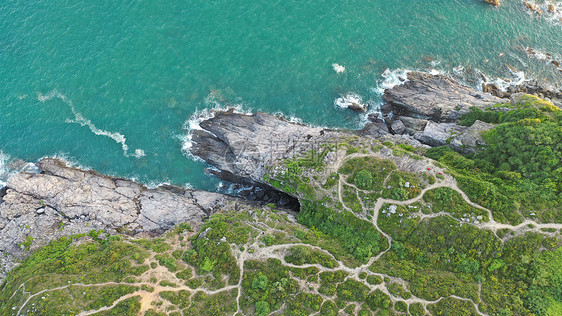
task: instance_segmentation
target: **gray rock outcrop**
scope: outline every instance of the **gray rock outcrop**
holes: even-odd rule
[[[405,128],[405,132],[410,135],[414,135],[416,132],[423,131],[428,122],[428,120],[423,119],[419,119],[406,116],[402,116],[397,119],[399,120],[404,124]]]
[[[455,123],[438,123],[431,121],[428,122],[424,130],[415,134],[414,138],[425,144],[433,147],[440,146],[448,146],[457,151],[464,153],[475,153],[479,147],[486,145],[482,138],[482,134],[488,130],[494,127],[494,125],[477,120],[473,125],[469,127],[461,126]]]
[[[331,130],[294,123],[288,121],[281,117],[259,112],[251,115],[228,112],[216,112],[213,117],[200,123],[202,130],[194,130],[192,137],[193,143],[191,152],[219,170],[213,173],[225,180],[252,186],[267,186],[263,179],[268,172],[268,168],[288,159],[307,156],[311,151],[321,151],[324,145],[344,143],[355,137],[400,143],[409,144],[418,147],[427,147],[409,135],[391,135],[385,123],[381,121],[368,123],[364,129],[359,131],[339,130]],[[328,164],[335,158],[328,155],[325,160]]]
[[[251,185],[261,182],[266,172],[266,167],[271,165],[275,162],[301,155],[313,149],[318,149],[320,145],[330,143],[334,137],[343,133],[328,130],[318,127],[312,127],[290,122],[282,118],[261,112],[250,115],[241,114],[230,112],[217,112],[213,117],[200,123],[202,130],[194,130],[192,138],[193,142],[192,153],[220,170],[218,176],[228,181]]]
[[[498,86],[492,83],[482,83],[482,89],[484,92],[488,92],[495,96],[502,98],[510,98],[514,95],[528,94],[536,96],[550,101],[556,106],[562,108],[562,91],[558,89],[549,88],[535,80],[530,80],[522,83],[518,85],[510,86],[505,91],[501,90]]]
[[[436,122],[452,122],[458,119],[460,115],[469,112],[470,107],[486,108],[498,103],[506,103],[509,101],[487,94],[481,93],[469,87],[460,84],[445,76],[418,72],[412,72],[408,74],[408,81],[385,91],[383,98],[387,103],[393,106],[396,114],[423,119],[430,119]]]
[[[54,159],[44,159],[37,163],[40,173],[18,173],[9,178],[0,196],[0,282],[8,270],[15,266],[18,260],[26,257],[30,252],[52,240],[68,235],[86,233],[92,230],[103,230],[111,235],[115,233],[157,235],[162,233],[179,223],[188,222],[195,230],[200,226],[204,218],[211,214],[217,205],[233,202],[247,203],[236,198],[214,193],[183,189],[178,187],[163,187],[151,189],[133,181],[102,175],[94,171],[87,171],[69,167],[64,162]]]
[[[406,128],[404,124],[401,120],[395,120],[391,125],[390,127],[394,134],[402,134],[405,132]]]

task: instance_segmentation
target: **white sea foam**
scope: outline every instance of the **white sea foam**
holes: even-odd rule
[[[557,56],[552,55],[552,54],[541,51],[540,50],[527,47],[525,50],[528,56],[535,59],[543,61],[557,67],[560,70],[562,70],[562,67],[559,66],[560,61],[559,63]],[[558,65],[553,65],[556,64]]]
[[[10,158],[9,156],[0,151],[0,188],[2,188],[6,185],[6,181],[10,176],[12,172],[9,170],[8,166],[8,162]]]
[[[554,23],[562,26],[562,2],[559,1],[554,4],[555,9],[554,12],[550,13],[548,19]]]
[[[335,63],[333,63],[332,66],[333,70],[337,73],[341,73],[345,72],[346,68],[343,66],[339,64]]]
[[[10,165],[13,163],[13,159],[8,155],[0,151],[0,188],[3,188],[6,184],[7,180],[13,175],[19,172],[34,173],[39,173],[39,168],[33,163],[17,163],[14,165]]]
[[[278,112],[273,112],[272,115],[277,116],[283,119],[292,123],[303,125],[306,125],[312,127],[319,127],[326,128],[323,126],[317,125],[309,123],[305,123],[301,118],[289,115],[284,114],[283,112],[277,111]]]
[[[352,93],[348,93],[344,95],[343,95],[335,100],[334,103],[337,106],[344,109],[348,108],[354,104],[361,105],[363,105],[363,102],[362,97],[356,94]]]
[[[456,67],[453,67],[453,73],[456,75],[463,75],[465,70],[465,67],[462,65],[460,65]]]
[[[503,91],[507,91],[510,87],[518,86],[526,81],[526,77],[524,72],[522,71],[511,71],[513,78],[496,78],[491,80],[490,83],[497,85],[499,89]]]
[[[121,145],[123,152],[126,157],[131,157],[140,158],[146,155],[143,149],[135,149],[133,153],[129,153],[129,147],[126,143],[126,137],[122,134],[118,132],[113,132],[97,128],[92,122],[92,121],[84,117],[81,113],[77,111],[72,101],[64,95],[60,93],[55,89],[47,94],[43,94],[39,93],[37,99],[43,103],[50,100],[55,99],[59,99],[64,103],[69,106],[75,118],[66,120],[67,123],[73,123],[78,124],[82,126],[87,127],[96,135],[108,137],[112,139],[117,143]]]
[[[534,50],[535,54],[531,55],[533,57],[539,60],[547,61],[553,58],[551,57],[550,57],[545,53],[541,51],[537,50]]]
[[[393,70],[385,69],[381,76],[383,79],[377,82],[377,87],[372,90],[379,95],[382,95],[386,89],[390,89],[398,85],[401,85],[408,81],[409,81],[407,77],[408,73],[411,72],[410,70],[398,69]]]
[[[293,116],[288,116],[281,114],[283,113],[278,112],[278,113],[274,114],[281,117],[283,117],[289,121],[290,122],[298,124],[305,124],[304,122],[301,118]],[[322,126],[312,125],[312,124],[309,126],[318,127],[324,127]]]
[[[167,185],[171,185],[171,183],[167,181],[155,182],[157,181],[151,181],[145,184],[148,189],[153,189],[157,188],[161,186]]]
[[[533,5],[537,9],[541,11],[540,16],[553,23],[562,26],[562,2],[550,0],[551,1],[545,1],[541,3],[537,3],[536,1],[529,0],[525,0],[521,2],[527,2]],[[527,12],[531,15],[536,15],[536,12],[528,8]],[[549,9],[549,5],[552,5],[554,9],[552,12]]]
[[[206,108],[200,110],[196,110],[190,118],[184,122],[182,129],[185,132],[176,136],[182,143],[182,152],[188,157],[196,161],[203,161],[202,159],[192,154],[190,148],[191,150],[193,144],[192,139],[194,129],[195,130],[202,130],[200,123],[213,117],[216,112],[231,110],[236,113],[249,114],[252,112],[244,110],[242,104],[235,104],[235,105],[223,103],[215,91],[211,91],[204,101],[205,102]]]
[[[445,75],[446,73],[444,71],[436,69],[430,69],[428,72],[429,74],[434,75]]]

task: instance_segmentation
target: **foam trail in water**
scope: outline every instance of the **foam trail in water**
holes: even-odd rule
[[[101,136],[105,136],[113,139],[116,143],[120,144],[126,157],[131,157],[140,158],[146,155],[143,149],[135,149],[133,153],[129,154],[129,147],[126,143],[126,139],[124,135],[120,133],[116,132],[112,132],[100,129],[95,126],[89,119],[85,118],[82,114],[77,111],[72,102],[64,95],[60,93],[56,90],[54,90],[49,93],[45,95],[39,93],[38,98],[39,102],[45,102],[53,99],[54,98],[59,99],[69,106],[71,110],[74,115],[74,119],[67,119],[66,122],[69,123],[75,123],[87,127],[95,134]]]

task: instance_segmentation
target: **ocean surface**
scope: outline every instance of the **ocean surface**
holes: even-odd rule
[[[366,116],[337,107],[333,102],[342,94],[353,93],[378,105],[383,88],[391,86],[405,70],[427,70],[451,75],[474,87],[479,87],[482,73],[491,81],[507,84],[534,77],[557,86],[562,85],[562,75],[551,63],[524,52],[527,46],[562,61],[562,26],[549,14],[539,16],[527,11],[520,0],[505,0],[499,9],[477,0],[367,0],[267,1],[247,0],[121,1],[3,0],[0,4],[0,182],[8,175],[7,166],[16,158],[32,162],[46,156],[63,157],[74,164],[117,176],[133,178],[151,185],[163,182],[209,190],[215,190],[219,182],[204,173],[205,165],[186,154],[188,131],[208,109],[235,106],[241,111],[264,111],[299,118],[305,123],[330,127],[361,128]],[[334,63],[346,68],[339,73],[332,68]],[[519,71],[511,72],[506,63]]]

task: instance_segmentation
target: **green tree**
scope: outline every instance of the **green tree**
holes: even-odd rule
[[[255,289],[260,289],[264,291],[266,291],[269,283],[268,277],[260,273],[253,281],[252,284],[252,288]]]
[[[258,316],[264,316],[269,314],[270,310],[269,304],[265,301],[260,301],[255,303],[255,315]]]

